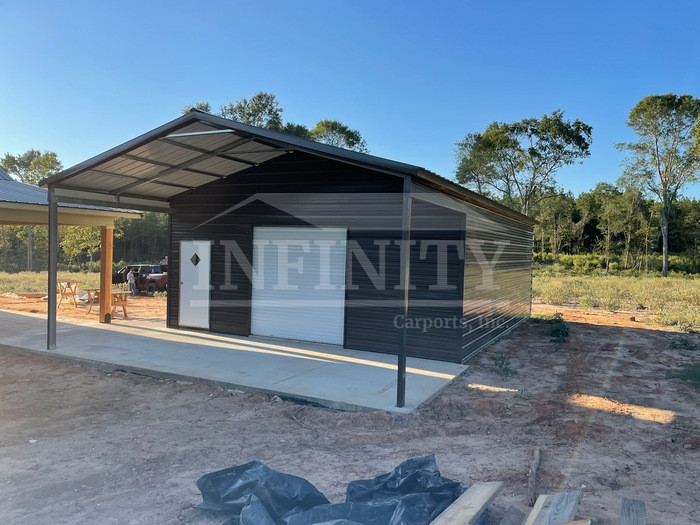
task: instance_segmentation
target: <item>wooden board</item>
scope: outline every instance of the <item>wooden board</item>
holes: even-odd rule
[[[526,518],[526,514],[513,506],[510,506],[508,510],[505,515],[500,522],[499,525],[522,525]]]
[[[473,523],[482,513],[488,505],[504,487],[504,482],[483,482],[474,484],[435,519],[430,525],[468,525]]]
[[[566,523],[560,524],[563,525],[591,525],[591,520],[589,519],[579,519],[581,520],[571,521]]]
[[[533,453],[533,458],[528,475],[528,487],[527,496],[528,504],[532,506],[535,504],[537,495],[536,487],[537,481],[537,474],[541,457],[540,448],[536,447]]]
[[[543,494],[539,496],[524,525],[557,525],[572,521],[574,519],[579,502],[580,495],[580,491],[569,491],[571,492],[558,493],[550,495]]]
[[[622,503],[621,516],[620,525],[646,525],[646,521],[645,502],[642,500],[623,498]]]

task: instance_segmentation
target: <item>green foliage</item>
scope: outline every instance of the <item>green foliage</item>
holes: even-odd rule
[[[700,364],[692,364],[685,367],[678,371],[672,372],[669,375],[669,377],[689,382],[692,386],[699,390],[700,390]]]
[[[568,341],[570,334],[570,328],[569,323],[566,322],[561,315],[548,315],[536,314],[531,317],[531,321],[538,323],[545,323],[551,326],[548,332],[548,336],[551,338],[551,342],[554,342],[560,345]]]
[[[302,138],[311,140],[364,153],[369,152],[366,143],[359,131],[350,128],[346,125],[336,120],[325,119],[318,121],[314,127],[310,129],[305,125],[291,122],[284,123],[282,116],[283,110],[274,94],[261,91],[249,98],[244,98],[236,102],[229,103],[221,107],[219,116],[235,120],[247,124],[285,133]],[[211,105],[207,102],[199,102],[183,107],[182,114],[187,113],[194,108],[211,113]]]
[[[512,376],[514,372],[511,366],[511,357],[505,354],[501,353],[494,354],[494,367],[504,380],[505,380]]]
[[[468,133],[464,139],[456,144],[456,155],[458,164],[456,175],[457,181],[478,192],[486,191],[501,198],[503,202],[527,215],[531,215],[537,203],[551,196],[556,185],[555,175],[557,170],[564,166],[579,162],[590,155],[592,128],[579,120],[565,121],[562,111],[556,110],[549,115],[545,115],[539,119],[531,118],[512,123],[492,122],[483,133]]]
[[[618,149],[629,152],[622,181],[631,186],[643,188],[656,196],[661,204],[659,220],[663,244],[663,252],[664,262],[662,272],[665,277],[668,272],[669,232],[668,223],[672,205],[677,199],[684,186],[697,180],[700,172],[700,146],[697,141],[700,136],[700,100],[688,95],[667,94],[646,96],[630,112],[627,124],[639,136],[636,142],[618,144]]]
[[[222,106],[220,112],[220,116],[230,119],[236,120],[243,123],[276,131],[281,131],[283,127],[282,120],[282,114],[283,110],[280,106],[274,94],[261,91],[250,97],[250,99],[244,98],[239,101]]]
[[[551,337],[551,341],[556,343],[560,345],[567,342],[569,338],[570,334],[570,328],[568,323],[560,316],[556,316],[550,322],[552,326],[549,331],[549,336]]]
[[[14,155],[7,153],[0,160],[0,165],[4,168],[6,172],[20,181],[29,184],[37,185],[39,181],[57,173],[62,169],[62,165],[56,153],[51,151],[42,151],[31,149],[19,155]]]
[[[196,109],[207,113],[211,113],[211,105],[207,102],[198,102],[193,104],[185,106],[182,110],[182,114],[188,114],[191,110]]]
[[[361,152],[367,152],[368,150],[365,142],[360,133],[356,130],[352,130],[347,126],[336,120],[330,120],[326,119],[318,122],[309,133],[309,137],[314,140],[333,146],[340,147]]]

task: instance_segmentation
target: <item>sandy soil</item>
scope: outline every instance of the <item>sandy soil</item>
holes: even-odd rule
[[[193,482],[207,472],[257,459],[277,469],[307,478],[333,501],[342,500],[347,481],[384,473],[409,456],[434,453],[444,475],[469,483],[480,480],[504,480],[507,485],[492,507],[495,524],[510,504],[526,511],[527,470],[535,446],[543,447],[538,486],[541,492],[580,488],[584,493],[579,513],[605,524],[617,524],[622,496],[645,499],[649,524],[688,524],[700,522],[700,393],[686,384],[667,379],[668,372],[698,357],[691,351],[670,348],[670,340],[679,335],[629,318],[636,315],[557,307],[571,325],[571,340],[560,347],[549,341],[547,324],[531,322],[472,360],[470,368],[431,403],[406,416],[380,412],[348,413],[285,402],[268,395],[234,392],[119,373],[113,374],[0,349],[0,522],[45,524],[68,523],[144,524],[161,523],[221,523],[224,519],[192,508],[201,499]],[[137,297],[130,301],[133,317],[163,315],[164,298]],[[504,381],[493,367],[493,356],[497,351],[509,354],[516,375]],[[17,307],[16,298],[2,298],[0,308]],[[80,308],[60,308],[60,316],[79,315]],[[555,309],[536,305],[535,311],[554,313]]]
[[[144,295],[128,296],[127,301],[127,319],[123,318],[122,308],[118,308],[112,321],[118,323],[141,319],[165,319],[166,304],[167,298],[162,296],[151,297]],[[48,302],[39,297],[23,297],[16,294],[2,294],[0,298],[0,309],[23,312],[47,314]],[[75,305],[64,300],[57,311],[57,318],[62,319],[77,319],[86,320],[91,319],[97,321],[99,312],[99,304],[95,303],[88,315],[88,306],[80,301]]]

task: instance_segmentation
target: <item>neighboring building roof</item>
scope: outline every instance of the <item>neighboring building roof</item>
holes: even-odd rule
[[[5,202],[33,205],[48,205],[48,189],[14,180],[5,171],[0,168],[0,203]],[[69,203],[59,203],[60,207],[72,208],[105,212],[140,214],[135,210],[128,210],[108,207]]]
[[[287,154],[298,151],[386,173],[408,176],[452,196],[528,224],[535,224],[532,219],[421,167],[328,145],[286,134],[252,126],[195,110],[183,116],[42,181],[41,185],[51,185],[59,199],[68,201],[110,203],[143,209],[168,210],[170,199],[180,194]]]

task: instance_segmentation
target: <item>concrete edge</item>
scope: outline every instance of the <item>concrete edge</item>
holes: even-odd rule
[[[348,403],[317,398],[310,396],[296,396],[273,390],[254,387],[210,379],[126,365],[121,365],[109,362],[53,353],[49,350],[37,350],[0,343],[0,351],[11,351],[38,356],[54,361],[78,364],[109,373],[121,371],[161,380],[174,380],[206,385],[227,390],[238,390],[246,392],[254,392],[275,395],[286,401],[315,403],[329,409],[353,412],[385,412],[399,414],[408,414],[430,401],[452,382],[447,383],[430,397],[416,407],[390,410],[369,407]]]

